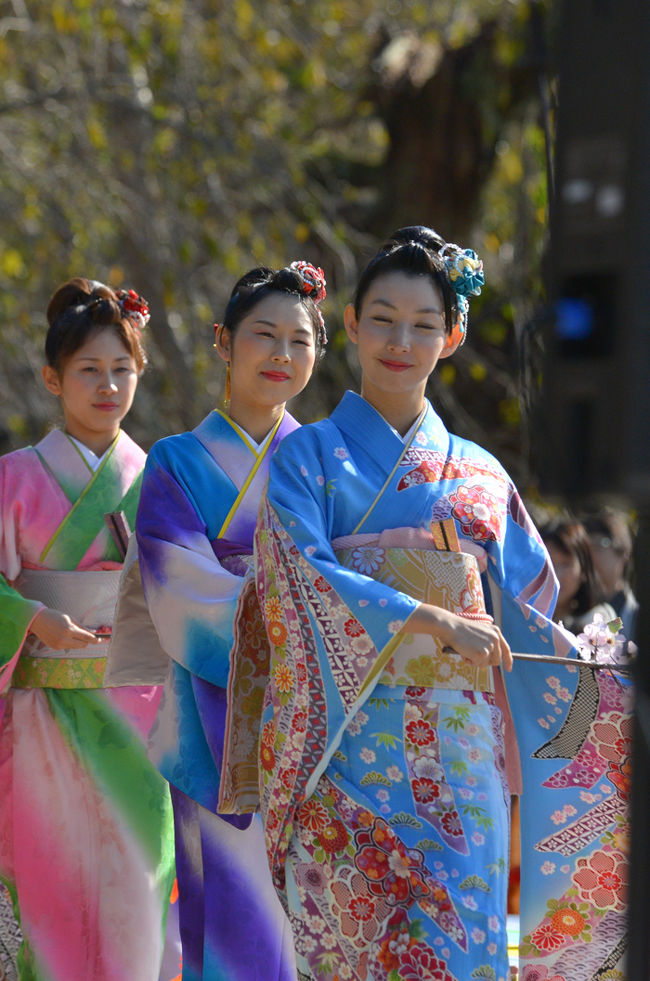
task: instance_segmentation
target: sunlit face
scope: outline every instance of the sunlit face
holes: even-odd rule
[[[391,272],[380,276],[372,282],[364,298],[358,319],[351,305],[345,312],[345,323],[348,336],[357,345],[362,374],[362,394],[376,405],[381,402],[382,394],[393,396],[400,394],[422,400],[427,380],[440,358],[452,352],[444,347],[446,338],[443,300],[439,290],[427,276],[411,276],[401,272]]]
[[[60,372],[49,366],[43,367],[43,377],[47,388],[61,399],[66,431],[92,449],[103,452],[117,435],[122,421],[131,407],[138,382],[138,373],[134,359],[113,329],[107,328],[94,335],[68,358]]]
[[[299,297],[279,292],[271,292],[262,298],[238,324],[233,337],[225,330],[220,333],[217,342],[220,356],[230,363],[231,415],[259,414],[278,407],[301,392],[309,380],[314,366],[316,354],[314,332],[310,317]]]

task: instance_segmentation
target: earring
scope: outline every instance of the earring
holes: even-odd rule
[[[230,404],[231,392],[230,365],[228,361],[226,369],[225,383],[224,396],[224,406],[227,410]]]

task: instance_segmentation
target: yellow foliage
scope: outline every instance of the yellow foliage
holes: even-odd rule
[[[16,249],[10,248],[4,251],[0,263],[1,268],[3,273],[10,278],[15,279],[19,279],[25,274],[26,268],[23,256]]]
[[[452,386],[456,377],[456,369],[453,364],[448,362],[440,365],[438,369],[439,376],[444,385]]]
[[[89,119],[87,126],[88,135],[91,143],[96,149],[105,149],[108,145],[108,140],[104,129],[100,122],[96,119]]]

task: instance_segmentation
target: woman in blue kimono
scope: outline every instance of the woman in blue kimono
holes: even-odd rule
[[[232,626],[247,558],[251,555],[256,517],[271,458],[282,439],[299,425],[285,409],[285,402],[304,389],[327,337],[317,303],[326,296],[322,270],[300,261],[278,271],[258,267],[241,278],[233,289],[222,325],[216,325],[215,347],[227,365],[226,410],[213,410],[193,431],[159,440],[148,457],[136,527],[140,567],[148,609],[170,663],[162,703],[152,736],[154,760],[171,785],[174,812],[184,981],[294,981],[296,971],[289,927],[273,890],[264,853],[260,819],[222,817],[216,813]]]
[[[241,597],[247,615],[236,628],[237,657],[231,675],[222,807],[239,813],[255,807],[258,788],[250,777],[259,746],[259,794],[272,875],[294,930],[299,978],[362,981],[506,979],[508,975],[505,923],[510,792],[504,756],[504,698],[499,666],[512,667],[510,648],[565,652],[571,645],[546,617],[555,601],[556,583],[546,552],[507,473],[487,451],[449,433],[425,396],[426,383],[440,358],[449,357],[465,338],[469,295],[481,292],[482,264],[474,253],[443,242],[432,230],[418,226],[399,230],[367,266],[345,318],[346,332],[359,351],[362,395],[347,392],[329,419],[302,428],[285,440],[271,463],[267,497],[256,535],[256,589],[269,643],[266,652],[251,625],[252,597]],[[265,689],[260,733],[254,687]]]

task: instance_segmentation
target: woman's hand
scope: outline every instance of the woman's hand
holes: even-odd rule
[[[73,622],[68,615],[49,608],[44,608],[36,616],[32,622],[30,630],[43,644],[54,650],[79,649],[91,644],[100,644],[101,640],[91,632]]]
[[[509,647],[499,628],[493,622],[466,618],[429,604],[420,604],[408,620],[404,628],[405,632],[421,634],[426,633],[441,641],[444,646],[449,648],[465,659],[480,667],[503,664],[506,670],[510,671],[512,667],[512,655]]]

